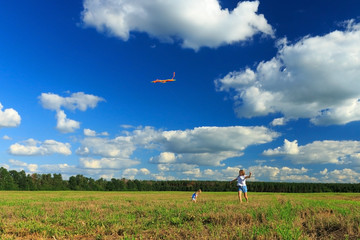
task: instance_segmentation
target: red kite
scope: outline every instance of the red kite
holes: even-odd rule
[[[177,81],[176,80],[175,78],[174,80],[175,74],[175,73],[174,71],[173,78],[172,79],[168,79],[162,80],[157,79],[153,81],[150,82],[155,83],[161,82],[162,83]]]

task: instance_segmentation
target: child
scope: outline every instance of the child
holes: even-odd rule
[[[246,180],[248,178],[250,178],[252,173],[250,171],[250,173],[247,177],[244,170],[240,170],[239,172],[239,176],[231,181],[230,182],[230,183],[236,180],[237,180],[238,192],[238,198],[240,203],[242,202],[242,198],[241,193],[242,191],[244,194],[244,196],[246,200],[247,203],[248,201],[247,191]]]
[[[202,192],[200,188],[199,190],[192,195],[192,201],[196,203],[198,195]]]

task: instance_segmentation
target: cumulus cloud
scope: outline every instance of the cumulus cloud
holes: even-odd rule
[[[127,169],[123,171],[123,177],[130,179],[135,179],[135,176],[140,175],[149,175],[150,173],[150,171],[148,169],[144,168],[139,169],[133,168],[129,168],[131,169]]]
[[[80,128],[80,123],[77,121],[67,118],[67,115],[62,110],[58,110],[56,116],[57,120],[57,124],[56,129],[63,133],[70,133],[75,131],[75,130]]]
[[[63,177],[68,177],[73,176],[78,174],[82,174],[87,175],[87,174],[91,175],[91,172],[89,171],[87,172],[81,169],[74,165],[70,165],[66,163],[61,163],[59,164],[47,164],[39,165],[37,171],[37,172],[46,173],[46,174],[51,173],[59,173],[64,174]]]
[[[9,162],[12,166],[16,167],[20,167],[22,169],[26,169],[31,172],[36,172],[38,168],[38,165],[36,164],[29,164],[18,160],[10,159]]]
[[[89,129],[84,129],[83,131],[85,136],[91,137],[100,136],[107,136],[109,135],[108,132],[104,132],[98,133],[96,131]]]
[[[49,164],[39,165],[38,168],[37,172],[44,173],[61,173],[63,178],[63,179],[67,179],[72,176],[74,176],[80,174],[89,177],[89,176],[95,179],[104,178],[109,180],[114,177],[118,178],[122,178],[119,174],[119,169],[110,169],[104,168],[106,169],[94,168],[86,168],[82,166],[78,165],[70,165],[66,163],[63,163],[59,164]]]
[[[195,165],[179,164],[175,164],[173,165],[167,165],[167,167],[162,169],[161,166],[163,165],[159,165],[159,169],[162,175],[166,173],[174,175],[179,174],[183,177],[184,175],[189,177],[191,179],[195,179],[228,181],[233,179],[238,176],[240,169],[244,169],[247,175],[252,171],[252,177],[247,181],[271,181],[294,182],[318,182],[321,180],[312,176],[309,169],[303,167],[299,168],[281,167],[262,165],[248,166],[250,167],[245,168],[241,166],[211,169],[203,169],[203,170]]]
[[[15,127],[19,126],[21,121],[21,118],[17,111],[12,108],[10,108],[3,110],[3,106],[0,102],[0,128]]]
[[[234,93],[235,106],[238,117],[248,117],[264,116],[273,113],[282,113],[286,119],[309,118],[313,124],[318,125],[345,124],[352,121],[360,121],[360,77],[360,29],[360,25],[350,21],[347,28],[342,31],[338,30],[322,36],[307,36],[292,45],[284,39],[278,42],[278,54],[270,60],[259,63],[254,71],[248,67],[244,70],[227,74],[224,78],[215,80],[217,90]]]
[[[131,160],[132,159],[112,158],[103,158],[99,159],[89,158],[81,158],[80,157],[79,162],[80,167],[84,168],[99,169],[122,169],[126,168],[131,167],[140,163],[139,161]]]
[[[273,36],[273,30],[263,15],[257,13],[259,1],[249,1],[239,2],[236,8],[230,11],[227,9],[222,9],[218,0],[155,0],[151,1],[145,0],[85,0],[83,6],[82,19],[85,26],[94,27],[100,32],[106,32],[111,35],[118,37],[125,41],[129,40],[130,32],[144,32],[154,38],[167,42],[172,42],[180,39],[183,48],[191,48],[197,50],[202,46],[215,48],[221,45],[247,40],[260,33],[266,35]]]
[[[286,123],[290,120],[285,118],[281,117],[283,118],[275,118],[270,124],[270,125],[275,126],[281,126],[286,125]]]
[[[322,171],[320,171],[321,176],[322,175],[326,175],[328,173],[328,169],[326,168]]]
[[[223,166],[221,162],[229,158],[242,156],[243,155],[242,151],[250,145],[263,144],[271,141],[278,136],[278,133],[272,131],[264,127],[251,127],[233,126],[231,127],[201,127],[187,130],[167,131],[163,131],[157,140],[161,145],[161,149],[171,153],[171,161],[178,163],[195,164],[199,166]],[[165,160],[160,156],[150,160],[152,162],[165,163],[158,160]]]
[[[197,177],[195,178],[199,178],[201,177],[200,172],[201,174],[201,171],[198,166],[194,164],[177,163],[173,163],[171,164],[158,164],[158,169],[162,174],[167,173],[174,176],[177,175],[183,177],[183,175],[192,176],[192,178]]]
[[[95,108],[99,102],[104,101],[106,101],[102,98],[94,95],[88,94],[86,94],[82,92],[78,92],[76,93],[72,93],[71,96],[67,97],[63,97],[53,93],[42,93],[40,97],[39,98],[41,103],[44,108],[51,110],[59,110],[62,108],[68,109],[70,110],[74,110],[79,109],[77,110],[85,111],[89,108]]]
[[[12,140],[12,138],[6,135],[4,135],[2,139],[7,140]]]
[[[261,144],[270,142],[280,134],[272,131],[265,127],[254,127],[232,126],[230,127],[200,127],[188,130],[180,131],[181,130],[173,131],[164,131],[162,134],[162,142],[163,146],[167,151],[177,153],[216,153],[230,151],[242,151],[249,145]]]
[[[202,176],[201,171],[199,168],[193,168],[195,169],[188,170],[181,173],[188,176],[191,176],[193,178],[198,178]]]
[[[258,180],[265,179],[269,179],[270,181],[274,181],[278,179],[278,174],[280,173],[280,169],[278,167],[266,166],[259,165],[257,166],[252,166],[251,168],[251,172],[252,170],[253,174],[252,178]]]
[[[136,148],[135,144],[130,136],[120,136],[113,139],[94,137],[86,138],[81,141],[81,146],[77,149],[76,153],[80,155],[87,156],[91,155],[95,156],[99,156],[109,158],[123,158],[128,159]]]
[[[187,154],[189,153],[181,154],[179,155],[177,161],[189,164],[195,164],[199,166],[224,166],[225,164],[221,162],[224,161],[230,158],[243,156],[242,155],[244,154],[242,152],[234,151],[221,151],[223,152],[213,153],[195,153]]]
[[[238,176],[239,170],[244,168],[239,166],[235,167],[227,167],[223,169],[208,169],[210,168],[202,169],[198,165],[194,164],[176,163],[171,164],[159,164],[158,169],[160,172],[160,176],[163,176],[167,174],[170,176],[180,176],[183,180],[185,175],[190,179],[214,180],[221,180],[219,181],[231,180]]]
[[[257,166],[252,166],[248,168],[253,172],[253,174],[251,178],[254,180],[263,181],[275,181],[296,182],[319,182],[319,179],[312,177],[308,175],[307,174],[309,170],[303,167],[299,169],[299,168],[280,167],[266,166],[259,165]]]
[[[150,160],[151,163],[165,164],[182,163],[191,164],[195,164],[198,166],[225,166],[221,162],[229,158],[242,156],[243,154],[242,152],[230,151],[222,151],[224,152],[212,153],[189,153],[177,154],[166,152],[161,153],[158,157],[152,157]]]
[[[42,105],[45,109],[54,110],[57,112],[56,116],[57,120],[57,124],[56,129],[63,133],[70,133],[75,131],[75,130],[80,128],[80,122],[67,118],[67,116],[62,108],[73,110],[77,110],[85,111],[89,108],[95,108],[99,102],[104,101],[104,99],[100,97],[89,94],[86,94],[82,92],[72,93],[70,97],[63,97],[53,93],[42,93],[39,98]]]
[[[321,178],[322,182],[335,183],[360,183],[360,173],[348,168],[347,168],[339,170],[337,169],[336,169],[332,171],[327,171],[329,170],[325,169],[322,171],[320,171],[320,174],[324,176]]]
[[[155,157],[152,157],[150,160],[151,163],[158,163],[162,164],[173,163],[176,161],[176,155],[174,153],[170,152],[161,152],[159,156]]]
[[[265,127],[253,127],[234,126],[230,127],[201,127],[192,129],[184,130],[166,131],[158,130],[148,127],[137,129],[132,132],[126,132],[126,136],[120,136],[112,139],[93,137],[86,138],[82,141],[82,145],[76,152],[82,155],[93,154],[107,157],[128,156],[139,146],[147,148],[154,148],[164,150],[161,156],[153,160],[154,162],[169,161],[170,158],[174,159],[174,153],[179,154],[194,154],[223,153],[227,156],[226,152],[236,152],[244,150],[249,145],[261,144],[269,142],[276,138],[279,134]],[[227,154],[230,158],[232,154]]]
[[[283,146],[273,149],[269,149],[263,152],[264,155],[271,156],[283,156],[287,159],[290,159],[293,163],[300,164],[350,164],[354,166],[360,166],[360,141],[332,141],[328,140],[322,141],[315,141],[306,145],[302,146],[298,146],[297,141],[290,142],[286,139]]]
[[[135,150],[140,148],[151,149],[155,149],[161,151],[160,155],[151,157],[149,161],[156,164],[172,164],[179,163],[190,164],[195,164],[199,166],[219,166],[223,165],[221,162],[229,158],[241,156],[244,149],[249,146],[266,143],[271,141],[280,134],[265,127],[253,127],[233,126],[231,127],[201,127],[192,129],[171,131],[156,130],[151,127],[138,128],[130,132],[124,132],[124,136],[119,136],[113,139],[96,137],[86,137],[81,141],[81,145],[76,151],[77,154],[84,156],[98,156],[106,158],[115,158],[130,159]]]
[[[286,139],[284,141],[284,145],[275,149],[271,149],[264,151],[263,155],[269,155],[267,156],[276,155],[289,155],[298,154],[299,152],[299,150],[297,140],[295,140],[292,142],[291,142]]]
[[[239,172],[240,169],[244,169],[243,168],[239,166],[240,167],[227,167],[224,169],[205,169],[199,172],[198,174],[198,178],[206,180],[227,181],[232,180],[236,177],[238,176]]]
[[[54,164],[42,164],[42,165],[27,163],[22,161],[11,159],[9,161],[9,165],[1,164],[0,165],[7,169],[24,170],[27,172],[35,173],[44,173],[46,174],[51,173],[62,174],[63,179],[67,179],[72,176],[78,175],[79,174],[97,179],[102,178],[110,180],[112,177],[118,178],[127,177],[129,172],[135,172],[134,177],[139,178],[146,176],[152,176],[149,170],[145,168],[135,169],[131,168],[127,171],[126,168],[138,164],[129,162],[125,163],[121,160],[117,159],[103,159],[97,160],[101,162],[96,167],[96,159],[82,158],[79,165],[70,165],[66,163]],[[121,170],[125,171],[124,175],[121,174]],[[105,168],[101,168],[102,164]],[[87,166],[88,163],[91,166]]]
[[[13,155],[32,156],[36,156],[41,155],[39,156],[56,154],[69,155],[72,153],[70,149],[70,147],[71,147],[69,143],[64,143],[58,142],[54,140],[45,140],[44,142],[33,140],[35,139],[29,139],[21,143],[16,143],[10,146],[9,151],[9,153]]]
[[[87,136],[96,136],[96,132],[90,129],[84,129],[84,135]]]

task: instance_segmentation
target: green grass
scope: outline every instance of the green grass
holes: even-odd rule
[[[331,193],[305,194],[249,193],[249,203],[238,204],[236,192],[220,193],[214,193],[202,192],[196,204],[189,201],[192,193],[188,192],[73,192],[69,191],[61,192],[24,192],[2,191],[0,195],[0,239],[151,239],[300,239],[360,239],[360,194],[335,194]]]

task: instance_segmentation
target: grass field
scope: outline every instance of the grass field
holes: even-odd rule
[[[212,193],[202,192],[196,204],[189,201],[193,192],[73,192],[69,191],[61,192],[24,192],[0,191],[0,239],[290,239],[360,239],[360,194],[336,194],[332,193],[304,194],[249,193],[249,203],[238,204],[236,192],[218,193]]]

